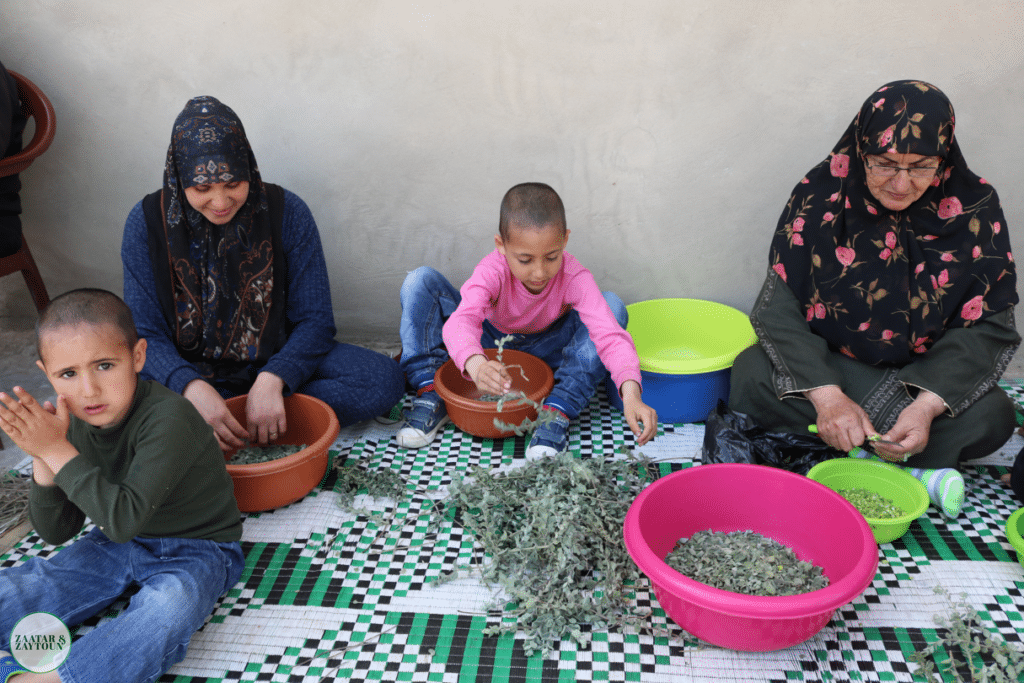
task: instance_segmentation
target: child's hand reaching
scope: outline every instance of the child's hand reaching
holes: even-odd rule
[[[511,377],[504,365],[496,361],[489,361],[485,356],[477,354],[467,360],[465,368],[466,372],[476,385],[477,389],[487,394],[502,395],[511,390],[512,382]]]
[[[657,413],[653,408],[643,403],[641,399],[641,390],[639,384],[633,380],[626,380],[619,389],[623,400],[623,412],[627,422],[637,441],[637,446],[642,446],[648,442],[655,436],[657,429]]]
[[[52,474],[56,474],[66,462],[77,455],[77,450],[67,440],[66,435],[70,420],[68,403],[64,396],[58,396],[56,408],[50,404],[42,406],[22,387],[14,387],[14,397],[2,392],[0,394],[0,427],[19,447],[38,461],[42,460],[50,471],[41,473],[52,479]]]

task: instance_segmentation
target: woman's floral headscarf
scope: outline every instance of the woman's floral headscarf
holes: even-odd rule
[[[828,158],[813,168],[795,189],[779,221],[770,252],[770,267],[785,281],[799,300],[811,329],[847,355],[870,364],[903,365],[926,351],[947,329],[968,326],[1017,304],[1015,269],[1005,220],[994,188],[968,169],[954,135],[955,120],[951,102],[938,88],[920,81],[897,81],[885,85],[868,98]],[[922,196],[904,211],[889,211],[876,200],[867,187],[864,155],[913,154],[943,158],[938,173]]]
[[[207,378],[215,375],[211,362],[223,360],[242,361],[266,360],[273,353],[277,335],[264,331],[273,299],[273,244],[266,190],[240,119],[229,107],[209,96],[190,99],[175,121],[165,167],[162,199],[175,309],[173,333],[176,346],[185,357],[200,365],[200,372]],[[213,225],[189,204],[183,191],[191,186],[248,180],[249,192],[246,201],[227,225]]]

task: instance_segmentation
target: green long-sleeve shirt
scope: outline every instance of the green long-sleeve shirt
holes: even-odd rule
[[[131,410],[120,424],[99,429],[73,417],[66,436],[79,454],[63,466],[55,477],[56,486],[46,487],[33,483],[30,495],[30,519],[39,535],[52,545],[65,542],[81,530],[87,515],[112,541],[124,543],[137,536],[146,538],[169,537],[198,538],[224,542],[238,541],[241,536],[241,516],[234,497],[232,481],[225,468],[225,460],[211,428],[186,399],[153,381],[138,381]]]

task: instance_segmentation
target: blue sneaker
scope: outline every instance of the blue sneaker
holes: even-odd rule
[[[435,391],[428,391],[414,400],[412,408],[405,413],[405,425],[396,433],[396,440],[399,447],[410,449],[421,448],[431,443],[440,429],[450,421],[447,412],[445,403]]]
[[[31,673],[23,667],[8,653],[4,651],[0,651],[0,683],[5,683],[13,676],[17,674]]]
[[[568,449],[567,431],[569,424],[569,418],[559,411],[543,409],[541,411],[554,413],[555,417],[549,421],[544,422],[534,430],[529,446],[525,454],[526,459],[531,461],[553,456]]]

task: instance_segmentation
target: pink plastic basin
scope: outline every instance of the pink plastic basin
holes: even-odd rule
[[[800,475],[765,466],[741,464],[713,464],[693,467],[662,477],[646,488],[630,506],[624,525],[625,543],[632,558],[652,582],[656,598],[669,617],[684,630],[713,644],[734,650],[767,651],[782,649],[806,641],[827,624],[836,609],[859,596],[875,576],[879,553],[870,526],[852,504],[825,486]],[[749,596],[713,588],[674,571],[663,560],[678,540],[707,529],[726,532],[750,530],[772,538],[793,549],[798,557],[822,567],[830,583],[823,589],[793,596]]]

